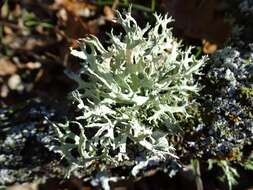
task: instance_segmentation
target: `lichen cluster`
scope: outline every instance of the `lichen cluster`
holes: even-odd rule
[[[65,124],[55,124],[61,146],[52,147],[71,163],[73,169],[78,167],[90,168],[98,161],[100,165],[117,166],[155,158],[161,160],[170,157],[176,157],[173,146],[168,141],[166,137],[168,133],[179,127],[178,125],[181,120],[190,116],[186,110],[191,105],[190,96],[197,93],[199,89],[194,81],[193,74],[199,74],[199,70],[205,61],[205,57],[199,60],[195,59],[191,52],[191,48],[183,49],[178,41],[172,35],[171,29],[167,26],[173,19],[155,14],[156,22],[154,28],[148,24],[144,29],[140,28],[129,12],[122,15],[117,11],[117,22],[124,29],[124,33],[116,36],[112,31],[109,35],[111,44],[106,50],[95,36],[91,36],[79,40],[81,51],[72,50],[72,54],[82,59],[80,72],[76,73],[69,73],[70,77],[78,83],[78,89],[72,93],[72,99],[76,104],[79,115],[73,120],[69,121]]]

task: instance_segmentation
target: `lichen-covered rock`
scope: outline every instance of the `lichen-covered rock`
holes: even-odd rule
[[[205,74],[202,78],[201,83],[206,87],[202,88],[200,101],[201,105],[201,111],[205,119],[205,123],[212,131],[213,137],[219,141],[217,148],[217,152],[222,147],[227,147],[228,149],[232,149],[244,144],[251,143],[253,136],[253,116],[252,118],[253,111],[252,96],[247,93],[245,95],[245,89],[253,89],[253,72],[252,68],[253,64],[252,61],[248,62],[240,57],[240,53],[234,49],[228,47],[216,53],[210,61],[209,65],[204,69]]]
[[[52,128],[50,128],[43,117],[44,114],[51,119],[54,114],[54,110],[47,109],[44,105],[33,102],[34,103],[28,103],[21,106],[4,108],[0,110],[0,120],[1,124],[0,137],[0,185],[7,185],[25,182],[33,180],[39,177],[44,177],[54,175],[49,172],[48,168],[46,169],[46,165],[55,160],[56,156],[46,148],[52,143],[54,137]],[[43,172],[41,167],[45,167]]]
[[[198,104],[197,109],[194,110],[195,115],[186,126],[184,132],[183,141],[177,146],[183,146],[185,150],[182,153],[182,157],[186,156],[189,152],[189,150],[197,156],[206,159],[216,158],[221,159],[240,160],[244,146],[252,144],[253,136],[253,98],[252,94],[253,86],[253,64],[252,60],[247,60],[243,58],[237,50],[227,47],[210,56],[208,63],[203,69],[203,74],[198,81],[203,87],[197,99]]]

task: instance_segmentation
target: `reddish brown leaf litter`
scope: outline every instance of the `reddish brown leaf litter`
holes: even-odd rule
[[[224,42],[228,39],[229,35],[230,35],[231,27],[228,23],[224,21],[224,17],[220,14],[218,10],[220,5],[220,1],[214,0],[161,0],[161,7],[169,13],[175,20],[175,27],[181,32],[183,36],[190,38],[196,39],[203,40],[203,51],[206,53],[212,53],[216,51],[216,49],[222,47]]]
[[[7,58],[0,58],[0,76],[4,76],[11,75],[15,73],[16,73],[17,69],[17,66]]]
[[[35,1],[28,0],[18,1],[10,1],[1,8],[1,15],[0,26],[3,26],[1,34],[0,47],[0,55],[1,59],[0,70],[0,76],[6,77],[0,83],[1,95],[6,103],[13,102],[13,95],[17,101],[19,97],[26,97],[23,95],[46,97],[57,97],[56,94],[64,92],[71,87],[67,78],[63,72],[66,66],[77,67],[76,60],[69,55],[69,48],[78,38],[82,38],[87,34],[92,34],[97,35],[100,26],[105,24],[106,17],[100,13],[96,5],[75,0],[66,0],[44,1],[37,0]],[[16,73],[22,81],[24,80],[26,84],[30,86],[28,92],[26,87],[17,93],[13,90],[8,88],[8,77]],[[44,27],[49,23],[50,28]],[[26,25],[31,22],[34,25]],[[9,55],[5,56],[6,52]]]

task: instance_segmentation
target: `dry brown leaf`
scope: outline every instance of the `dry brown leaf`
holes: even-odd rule
[[[90,3],[82,2],[75,0],[55,0],[56,4],[57,4],[63,7],[68,11],[75,15],[76,16],[81,16],[88,17],[95,13],[95,12],[98,7]]]
[[[15,7],[15,9],[12,13],[13,16],[16,17],[20,17],[22,14],[22,9],[20,5],[21,4],[16,4]]]
[[[210,43],[208,44],[204,44],[203,48],[205,49],[206,53],[212,53],[215,51],[215,47],[221,47],[226,40],[230,34],[231,28],[229,24],[225,22],[223,18],[217,11],[219,4],[219,0],[187,0],[189,1],[181,0],[161,0],[161,5],[164,10],[168,11],[169,15],[171,15],[175,20],[175,28],[180,31],[186,37],[200,40],[204,39]],[[210,44],[212,44],[210,51],[208,49]]]
[[[37,62],[27,62],[29,63],[22,64],[18,63],[17,66],[19,69],[27,69],[31,70],[38,69],[41,67],[41,63]]]
[[[38,190],[39,188],[38,189],[38,184],[36,183],[25,183],[23,184],[15,185],[11,187],[7,188],[7,190]]]
[[[7,85],[4,84],[0,86],[0,97],[2,98],[6,98],[7,97],[9,93],[9,89],[8,89]]]
[[[203,52],[206,54],[211,54],[215,52],[218,48],[217,44],[213,44],[210,42],[204,39],[202,40],[203,48]]]
[[[4,25],[3,30],[6,35],[12,35],[13,33],[13,29],[11,27],[5,26]]]
[[[115,13],[110,6],[104,6],[104,7],[103,11],[105,16],[107,20],[112,21],[114,18],[115,20]]]
[[[1,58],[0,61],[0,76],[4,76],[11,75],[16,73],[17,69],[16,65],[13,63],[7,58]]]
[[[67,37],[71,42],[71,40],[75,40],[82,37],[86,34],[96,34],[98,29],[98,25],[97,20],[84,21],[82,17],[88,17],[95,14],[97,8],[98,7],[90,3],[81,2],[77,0],[55,0],[55,3],[58,10],[58,16],[63,23],[67,26],[65,32]],[[61,7],[60,9],[58,8]]]

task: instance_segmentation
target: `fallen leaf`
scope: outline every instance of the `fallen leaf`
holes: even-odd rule
[[[104,7],[103,11],[105,16],[107,20],[111,21],[115,19],[115,13],[110,6],[104,6]]]
[[[218,48],[217,44],[214,44],[204,39],[202,40],[203,48],[203,52],[206,54],[211,54],[215,52]]]
[[[0,61],[0,76],[4,76],[11,75],[15,73],[16,73],[17,69],[16,65],[13,63],[7,58],[1,58]]]
[[[9,13],[9,8],[8,3],[9,2],[5,1],[4,2],[1,7],[1,3],[0,6],[0,17],[5,18],[7,17]]]
[[[97,6],[93,5],[94,4],[84,2],[80,2],[76,0],[56,0],[55,3],[63,7],[68,11],[77,16],[89,17],[94,15],[97,8]]]
[[[12,35],[13,33],[13,31],[11,27],[5,26],[4,25],[3,30],[6,35]]]
[[[210,44],[203,44],[203,50],[207,53],[213,53],[219,46],[220,48],[229,36],[231,31],[231,26],[225,22],[223,17],[219,14],[217,10],[219,6],[219,1],[215,0],[193,0],[189,1],[181,0],[161,0],[161,7],[169,13],[175,20],[175,28],[180,31],[184,37],[202,40],[203,39]],[[212,47],[209,45],[212,44]]]
[[[23,69],[27,69],[31,70],[38,69],[41,67],[41,63],[37,62],[30,62],[23,64],[17,63],[18,68]]]
[[[8,87],[4,84],[0,86],[0,97],[5,98],[8,96],[9,92],[9,91]]]
[[[11,187],[8,188],[8,190],[38,190],[39,188],[38,189],[38,184],[36,183],[25,183],[23,184],[15,185]]]

